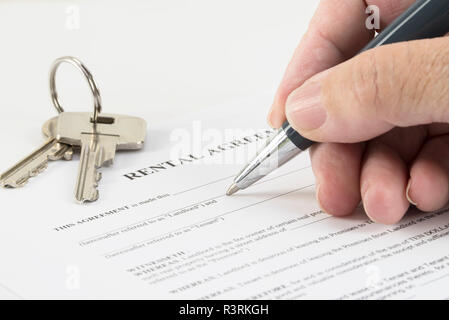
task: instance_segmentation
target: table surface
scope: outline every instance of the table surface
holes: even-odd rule
[[[273,95],[292,54],[306,28],[318,2],[290,0],[274,1],[249,0],[243,1],[232,0],[224,1],[197,0],[189,1],[135,0],[121,1],[109,0],[63,1],[12,0],[0,2],[0,28],[2,35],[0,67],[0,144],[3,150],[0,160],[0,172],[44,142],[40,130],[44,121],[57,114],[50,101],[48,81],[49,67],[56,57],[71,55],[80,58],[92,72],[101,91],[104,112],[129,114],[144,117],[154,131],[164,126],[168,120],[187,115],[200,120],[202,111],[215,107],[221,109],[229,103],[230,108],[239,107],[231,101],[256,98],[262,101],[259,112],[266,114],[272,101]],[[62,65],[57,75],[57,85],[65,111],[90,111],[94,108],[86,81],[78,71],[69,65]]]

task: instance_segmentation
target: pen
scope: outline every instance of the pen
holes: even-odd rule
[[[399,42],[444,36],[449,30],[449,0],[421,0],[416,2],[359,52],[360,53],[373,48],[383,45]],[[225,194],[229,196],[240,190],[245,189],[253,184],[300,153],[308,149],[314,142],[303,137],[297,132],[292,127],[286,120],[273,138],[269,140],[266,145],[256,156],[234,179],[234,181]]]

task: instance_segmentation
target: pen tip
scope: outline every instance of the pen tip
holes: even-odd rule
[[[227,196],[230,196],[237,192],[239,189],[238,187],[234,182],[228,189],[226,193]]]

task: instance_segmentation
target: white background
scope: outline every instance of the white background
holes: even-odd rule
[[[95,1],[25,1],[0,1],[0,30],[1,35],[0,66],[0,141],[1,148],[0,169],[2,172],[44,141],[39,130],[43,122],[56,114],[50,100],[48,85],[48,74],[51,63],[59,56],[72,55],[81,59],[93,74],[102,93],[104,112],[136,115],[145,118],[149,125],[148,137],[153,138],[153,130],[163,127],[167,120],[189,115],[194,119],[201,119],[201,111],[219,106],[217,111],[225,113],[237,110],[223,110],[229,101],[229,109],[236,108],[232,101],[257,97],[261,102],[260,113],[265,115],[269,109],[274,93],[293,51],[307,27],[318,1],[284,0],[280,1],[242,0],[213,1],[209,0]],[[70,65],[62,65],[58,73],[57,83],[65,111],[89,111],[93,108],[90,93],[81,74]],[[34,181],[26,187],[33,188],[39,184]]]

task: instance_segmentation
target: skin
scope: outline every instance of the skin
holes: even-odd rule
[[[424,212],[443,208],[449,201],[449,39],[445,37],[387,45],[353,56],[373,38],[373,31],[365,28],[365,9],[367,5],[376,5],[380,8],[381,28],[385,27],[415,1],[407,0],[322,0],[305,35],[296,49],[278,89],[267,120],[273,128],[279,128],[286,119],[303,136],[322,143],[312,146],[310,154],[317,185],[316,191],[318,201],[324,211],[335,216],[343,216],[351,214],[361,201],[368,216],[374,221],[386,224],[393,224],[400,221],[412,203]]]

